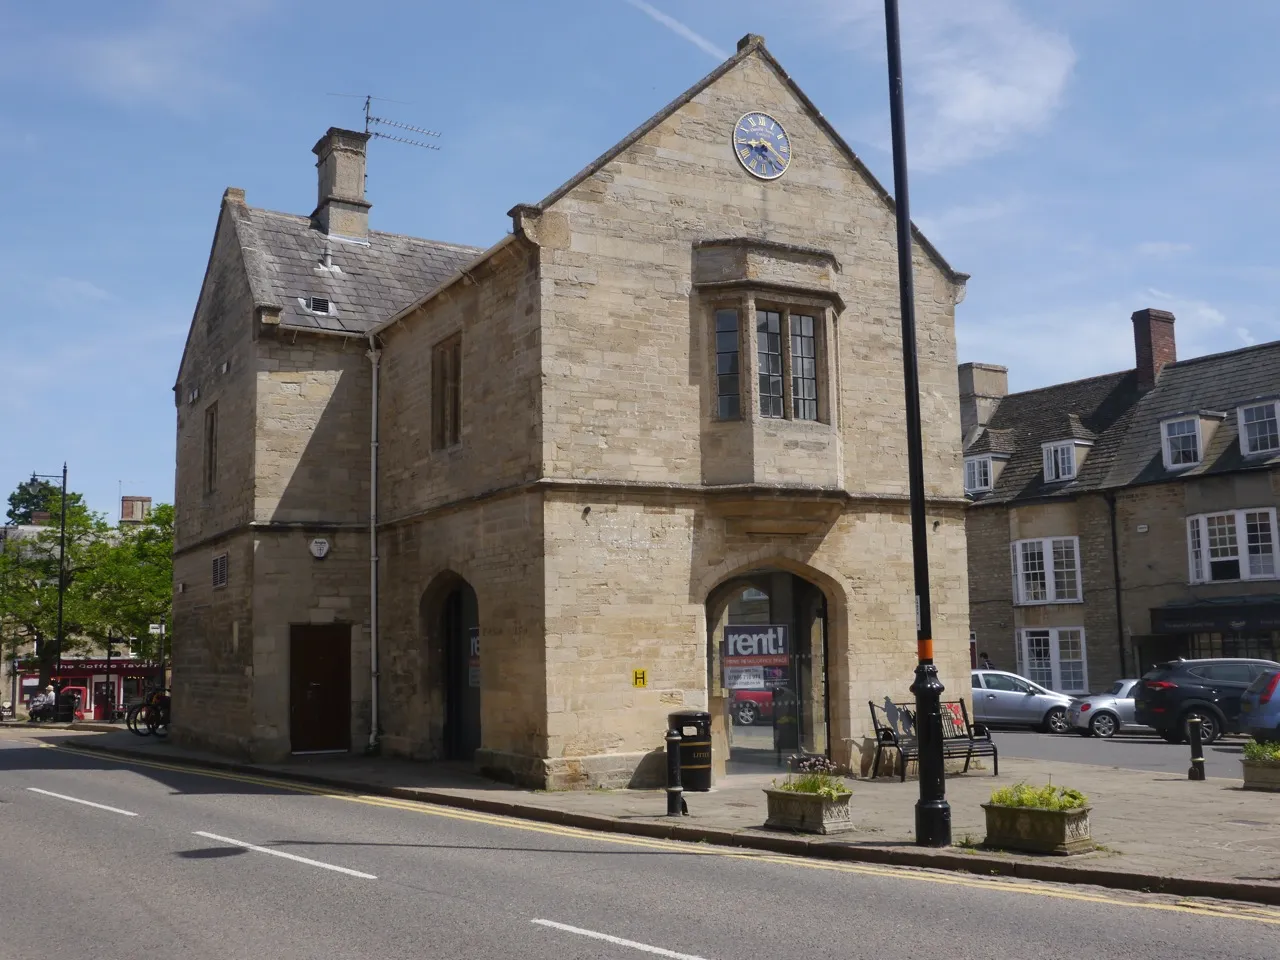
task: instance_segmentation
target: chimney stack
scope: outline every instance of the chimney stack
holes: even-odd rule
[[[1176,346],[1174,329],[1175,317],[1171,312],[1152,308],[1146,308],[1132,313],[1138,389],[1145,392],[1154,386],[1163,367],[1176,361]]]
[[[362,241],[368,237],[368,214],[371,204],[365,200],[366,145],[370,134],[331,127],[312,149],[317,156],[318,184],[318,203],[312,218],[326,234]]]
[[[1005,366],[970,362],[958,365],[962,436],[963,442],[968,443],[973,430],[988,425],[1000,401],[1008,393],[1008,372]]]

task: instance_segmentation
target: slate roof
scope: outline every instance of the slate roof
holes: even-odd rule
[[[1130,370],[1008,395],[1000,401],[991,420],[967,446],[966,455],[982,453],[1005,454],[1009,459],[991,492],[975,496],[980,502],[1006,502],[1014,500],[1067,497],[1104,485],[1139,396],[1136,371]],[[1042,444],[1073,439],[1092,444],[1075,480],[1065,482],[1044,483]]]
[[[1280,452],[1269,456],[1243,457],[1239,443],[1238,408],[1254,400],[1280,398],[1280,341],[1168,364],[1162,371],[1155,386],[1139,401],[1127,433],[1114,458],[1106,484],[1112,486],[1167,481],[1175,477],[1218,474],[1280,465]],[[1226,415],[1209,440],[1199,465],[1184,470],[1167,471],[1163,462],[1161,422],[1174,416],[1211,410]]]
[[[281,307],[280,326],[289,328],[363,334],[443,282],[482,252],[477,248],[370,230],[367,245],[329,237],[308,218],[237,204],[236,227],[255,299],[261,305]],[[329,315],[312,313],[301,302],[312,296],[327,298],[331,304]],[[326,250],[332,269],[325,269]]]

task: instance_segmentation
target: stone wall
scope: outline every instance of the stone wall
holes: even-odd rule
[[[845,305],[837,320],[839,351],[836,361],[843,463],[837,473],[852,492],[906,494],[907,480],[894,212],[759,54],[747,58],[547,209],[532,229],[540,246],[544,312],[544,470],[547,476],[694,484],[703,481],[703,435],[711,419],[704,392],[712,349],[704,305],[690,297],[695,241],[741,236],[832,251],[841,266],[830,281]],[[958,288],[929,256],[917,248],[915,259],[927,482],[932,496],[960,497],[961,477],[953,314]],[[794,149],[789,171],[775,182],[757,182],[737,166],[730,133],[745,109],[766,109],[786,127]],[[810,424],[786,424],[792,441],[764,454],[768,464],[803,453]],[[744,412],[749,406],[750,377],[744,377]]]

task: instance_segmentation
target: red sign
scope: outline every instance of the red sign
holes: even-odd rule
[[[157,661],[147,661],[122,658],[73,660],[65,659],[61,661],[54,673],[59,676],[80,676],[88,674],[100,674],[105,673],[138,676],[158,672],[160,666]],[[35,671],[39,669],[39,661],[32,659],[28,659],[19,664],[24,671]]]
[[[726,627],[724,631],[725,641],[724,648],[725,666],[787,666],[789,662],[787,639],[787,627],[783,625],[742,625]]]

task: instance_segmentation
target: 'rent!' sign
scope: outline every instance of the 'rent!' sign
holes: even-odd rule
[[[788,636],[786,625],[741,625],[725,627],[724,635],[725,667],[766,666],[787,666],[789,661]]]

